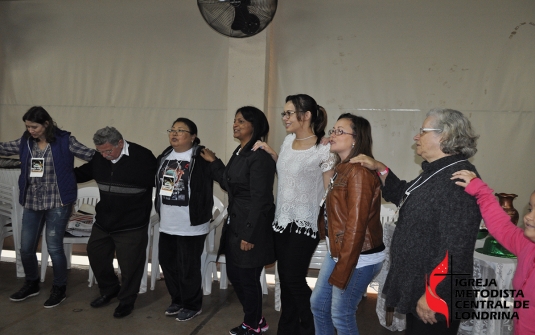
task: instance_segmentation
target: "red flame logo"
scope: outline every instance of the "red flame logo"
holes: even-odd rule
[[[446,318],[448,328],[449,326],[449,311],[447,303],[437,294],[436,289],[439,283],[443,281],[448,271],[448,253],[446,250],[446,255],[442,262],[438,264],[432,272],[429,278],[429,283],[426,277],[426,299],[430,309],[437,313],[443,314]],[[431,294],[427,288],[429,286],[433,294]]]

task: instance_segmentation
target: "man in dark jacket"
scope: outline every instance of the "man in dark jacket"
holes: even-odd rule
[[[131,142],[127,143],[114,127],[106,127],[96,132],[93,139],[98,154],[94,155],[92,160],[74,170],[79,184],[93,179],[97,182],[100,193],[100,200],[96,207],[96,219],[88,242],[87,249],[90,265],[98,282],[101,296],[90,303],[92,307],[97,308],[108,304],[112,298],[117,297],[120,302],[113,315],[117,318],[125,317],[132,312],[144,271],[148,238],[147,227],[149,223],[152,206],[152,192],[156,167],[156,159],[150,150]],[[112,265],[115,254],[121,270],[121,281],[120,283]]]

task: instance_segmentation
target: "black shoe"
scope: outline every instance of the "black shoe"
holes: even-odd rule
[[[269,328],[269,326],[265,318],[263,317],[262,317],[259,323],[259,327],[261,331],[262,332],[266,332]]]
[[[44,307],[47,308],[52,308],[57,306],[63,301],[66,299],[66,287],[65,285],[60,287],[60,286],[53,285],[49,299],[44,303]]]
[[[261,332],[260,326],[255,330],[246,325],[247,324],[242,323],[241,325],[234,328],[229,331],[229,334],[232,335],[253,335],[260,334]]]
[[[120,287],[117,291],[109,295],[103,295],[97,298],[90,303],[91,307],[96,308],[98,308],[107,305],[113,298],[117,297],[118,294],[120,290]]]
[[[38,295],[40,293],[39,280],[38,278],[37,280],[33,281],[25,281],[25,282],[23,286],[19,291],[15,293],[10,296],[10,300],[15,302],[22,301],[30,297]]]
[[[123,304],[122,301],[115,310],[113,316],[116,318],[122,318],[130,314],[134,308],[134,304],[133,303],[125,304],[127,303]]]
[[[190,320],[199,315],[202,313],[202,309],[197,311],[191,310],[184,308],[182,308],[178,313],[176,319],[178,321],[186,321]]]
[[[173,316],[179,313],[182,309],[178,304],[173,303],[166,309],[165,314],[165,315],[169,316]]]

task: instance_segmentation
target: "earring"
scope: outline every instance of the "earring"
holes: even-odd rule
[[[355,144],[353,141],[352,146],[352,150],[354,148]]]

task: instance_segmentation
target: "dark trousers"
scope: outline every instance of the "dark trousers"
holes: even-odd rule
[[[311,258],[319,242],[319,238],[312,238],[304,234],[300,234],[296,233],[294,224],[289,224],[282,233],[274,233],[275,250],[281,290],[281,315],[279,321],[277,334],[282,335],[286,334],[309,335],[315,334],[313,315],[311,311],[310,298],[312,292],[306,281],[306,278]]]
[[[262,317],[262,290],[260,281],[260,277],[263,267],[249,268],[241,268],[234,265],[231,258],[229,258],[230,253],[226,253],[226,266],[228,278],[232,284],[240,302],[242,304],[244,315],[244,323],[253,329],[257,329],[259,322]]]
[[[103,231],[94,225],[87,246],[87,252],[91,268],[92,268],[100,290],[100,295],[109,295],[114,293],[120,285],[118,297],[121,303],[128,304],[133,304],[137,297],[143,275],[145,270],[146,252],[148,240],[147,228],[144,228],[110,234]],[[114,255],[116,255],[121,272],[121,283],[114,271],[113,263]]]
[[[447,321],[440,321],[434,324],[425,323],[416,315],[409,313],[406,316],[406,321],[407,327],[405,333],[407,335],[427,335],[431,334],[436,335],[453,335],[457,334],[460,324],[461,320],[450,320],[450,324],[448,328],[446,322]]]
[[[195,311],[201,310],[202,306],[202,290],[201,257],[204,247],[206,235],[192,236],[183,236],[160,233],[159,248],[159,261],[163,271],[166,285],[171,296],[172,302],[180,307]]]

